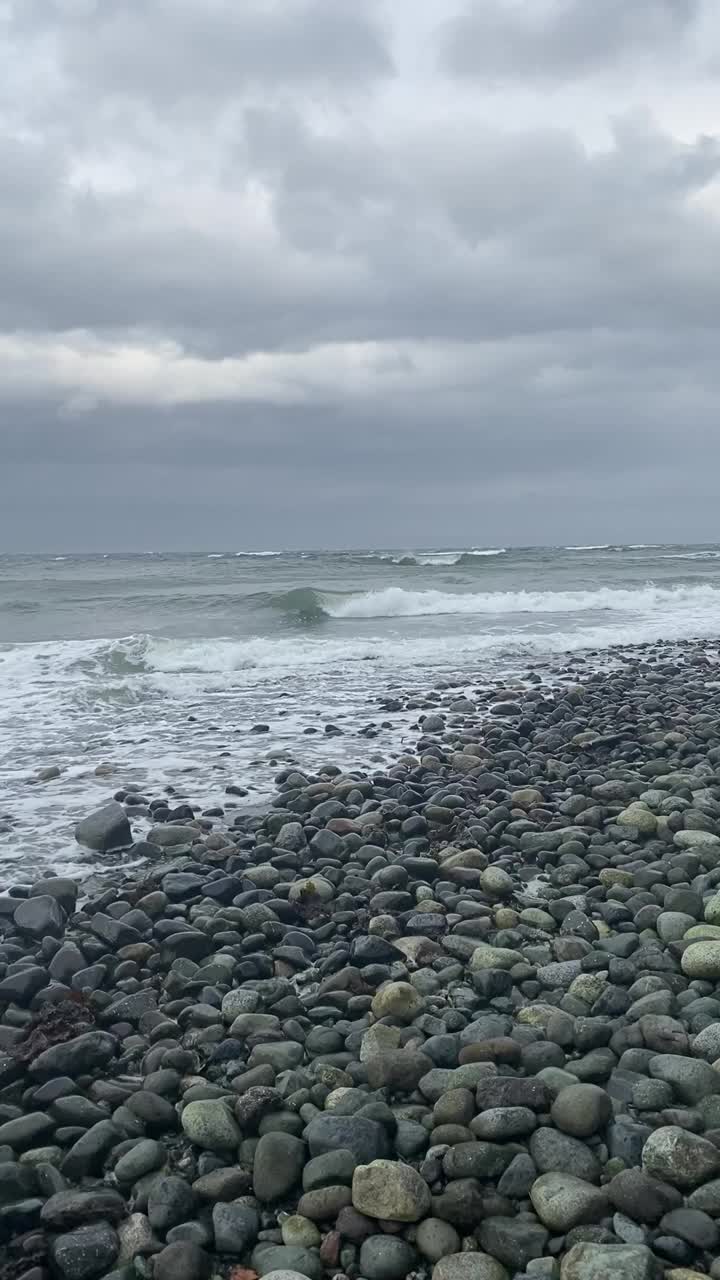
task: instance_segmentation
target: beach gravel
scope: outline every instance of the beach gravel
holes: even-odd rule
[[[573,658],[493,687],[440,688],[417,700],[416,747],[372,769],[282,767],[268,808],[203,815],[191,796],[138,796],[137,785],[78,825],[78,840],[100,854],[130,843],[140,811],[148,827],[127,862],[77,882],[60,873],[14,885],[0,899],[0,1241],[7,1280],[297,1280],[662,1280],[717,1279],[720,1226],[720,697],[713,647],[690,641]]]

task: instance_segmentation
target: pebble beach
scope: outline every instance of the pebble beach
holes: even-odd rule
[[[276,774],[274,800],[259,813],[205,806],[201,795],[139,795],[130,778],[76,827],[77,844],[96,853],[96,869],[82,877],[64,876],[62,861],[31,883],[19,877],[0,898],[0,1274],[3,1280],[332,1280],[505,1280],[524,1276],[557,1280],[684,1280],[720,1274],[720,661],[716,642],[702,641],[617,648],[602,662],[576,654],[547,673],[466,692],[430,688],[416,711],[415,748],[367,769],[343,770],[329,758],[311,771],[288,767]]]

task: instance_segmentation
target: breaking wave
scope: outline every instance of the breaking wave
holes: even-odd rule
[[[632,614],[649,614],[677,609],[706,615],[710,611],[720,627],[720,589],[706,584],[665,588],[648,583],[642,588],[631,589],[605,587],[595,590],[561,591],[509,591],[448,593],[435,590],[416,591],[395,587],[358,593],[335,592],[304,588],[264,598],[267,603],[296,621],[314,623],[328,619],[399,618],[454,615],[473,615],[497,617],[516,614],[572,614],[616,611]]]

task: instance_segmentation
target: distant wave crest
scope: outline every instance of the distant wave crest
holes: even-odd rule
[[[404,566],[437,567],[452,567],[460,565],[471,565],[478,559],[495,557],[507,554],[507,548],[472,548],[465,550],[433,551],[416,551],[401,553],[382,552],[362,553],[359,558],[366,561]]]

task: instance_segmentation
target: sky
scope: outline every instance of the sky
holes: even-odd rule
[[[720,8],[715,0],[215,0],[0,0],[0,553],[75,550],[527,544],[608,541],[720,540]]]

